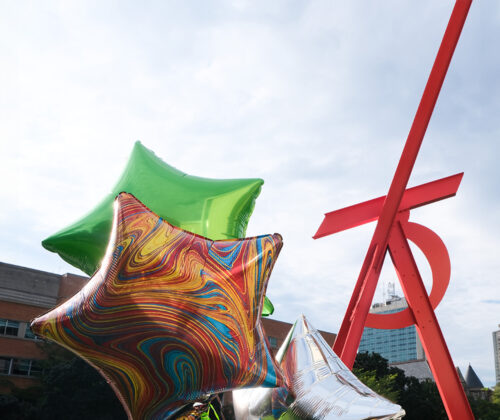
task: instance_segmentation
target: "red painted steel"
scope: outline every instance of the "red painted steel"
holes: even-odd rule
[[[325,214],[325,218],[313,238],[316,239],[371,222],[377,220],[381,214],[386,196],[378,198],[361,203],[331,212]],[[463,177],[463,172],[454,175],[408,189],[404,193],[398,212],[409,210],[444,199],[455,196]]]
[[[333,349],[342,359],[347,366],[352,368],[362,334],[367,315],[371,304],[380,272],[387,248],[388,237],[397,213],[421,144],[457,43],[472,0],[457,0],[454,7],[418,108],[387,196],[372,239],[370,244],[342,324]]]
[[[413,122],[392,182],[381,209],[377,199],[329,215],[324,220],[330,219],[327,225],[320,227],[315,238],[374,220],[374,213],[378,214],[378,221],[342,324],[333,349],[342,359],[346,365],[352,368],[385,256],[388,248],[393,260],[411,311],[412,318],[415,322],[449,418],[455,420],[466,420],[474,418],[450,356],[433,310],[433,305],[426,292],[406,238],[410,231],[405,232],[403,226],[397,217],[398,213],[409,217],[409,211],[401,212],[405,190],[447,71],[470,7],[472,0],[457,0],[454,7]],[[438,281],[433,284],[442,289],[445,282]],[[424,248],[429,247],[429,239],[424,239]],[[437,295],[445,292],[441,290]]]
[[[428,361],[449,418],[456,420],[474,419],[472,412],[446,344],[431,304],[429,300],[423,283],[406,238],[405,223],[396,222],[389,239],[389,251],[394,264],[397,268],[398,275],[409,306],[413,309],[417,330],[426,353],[428,357]]]
[[[445,245],[439,236],[434,232],[426,227],[416,223],[405,222],[405,231],[407,239],[412,240],[423,253],[429,263],[431,269],[433,282],[429,300],[433,309],[435,309],[441,301],[449,285],[451,270],[450,258]],[[411,309],[407,308],[404,310],[396,313],[383,315],[379,314],[369,313],[366,320],[366,327],[382,329],[395,329],[407,327],[415,324],[416,322]],[[391,242],[389,241],[388,248],[391,253]]]

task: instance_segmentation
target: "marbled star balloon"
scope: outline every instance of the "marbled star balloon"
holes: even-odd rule
[[[33,321],[32,328],[37,335],[50,339],[74,352],[89,362],[106,378],[123,404],[130,419],[164,419],[174,414],[187,403],[202,399],[208,394],[240,387],[266,386],[273,387],[281,383],[282,376],[269,352],[260,319],[260,313],[269,276],[282,245],[281,235],[275,234],[237,240],[213,241],[172,226],[153,213],[130,194],[122,193],[116,198],[113,230],[107,252],[101,268],[78,294],[57,308]]]
[[[329,346],[318,331],[302,315],[293,326],[276,357],[284,372],[286,380],[286,386],[274,389],[259,388],[233,391],[233,398],[236,420],[277,419],[298,419],[335,420],[400,419],[405,413],[401,407],[380,396],[358,380],[354,374],[347,368]]]

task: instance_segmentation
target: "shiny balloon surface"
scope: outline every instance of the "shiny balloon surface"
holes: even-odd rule
[[[274,389],[257,388],[250,390],[241,390],[233,391],[233,398],[236,420],[279,419],[355,420],[376,419],[400,419],[405,413],[399,406],[378,395],[360,381],[356,377],[342,362],[328,345],[321,335],[309,322],[305,317],[301,316],[293,326],[276,357],[285,375],[286,386]]]
[[[110,235],[113,216],[113,201],[120,192],[131,193],[158,215],[173,225],[214,240],[238,238],[244,237],[247,225],[263,183],[262,179],[210,179],[188,175],[167,164],[139,142],[136,142],[130,159],[121,177],[108,196],[88,214],[76,222],[44,240],[42,244],[47,250],[57,253],[70,264],[91,275],[98,269],[104,256]]]
[[[78,354],[99,370],[113,388],[131,419],[163,419],[173,415],[188,402],[196,401],[210,394],[240,387],[273,386],[282,384],[280,371],[269,353],[260,320],[260,313],[269,276],[282,245],[281,235],[275,234],[237,240],[213,241],[178,228],[161,219],[131,195],[123,193],[116,198],[113,231],[102,267],[79,293],[57,308],[33,321],[32,328],[37,335],[50,339]]]

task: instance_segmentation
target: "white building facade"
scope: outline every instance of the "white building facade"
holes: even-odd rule
[[[497,384],[500,383],[500,330],[493,332],[493,336],[494,358],[495,364],[496,382]]]

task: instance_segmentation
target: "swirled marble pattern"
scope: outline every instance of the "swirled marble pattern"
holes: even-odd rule
[[[282,237],[278,234],[235,240],[213,241],[175,227],[158,217],[130,194],[122,193],[116,198],[113,230],[107,252],[101,268],[78,294],[57,308],[33,321],[32,328],[37,335],[47,338],[69,349],[89,362],[106,378],[123,404],[130,419],[164,419],[174,414],[183,406],[208,394],[241,387],[274,386],[282,383],[280,371],[270,354],[260,320],[260,314],[269,276],[282,245]]]

